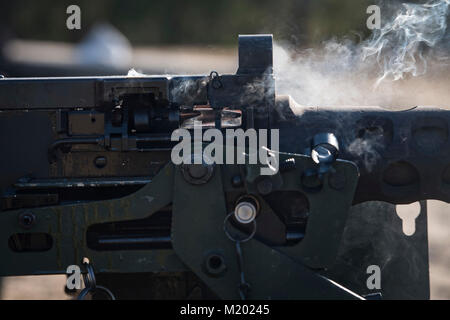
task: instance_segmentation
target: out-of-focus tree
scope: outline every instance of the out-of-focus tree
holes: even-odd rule
[[[162,1],[148,0],[75,0],[43,0],[37,1],[23,0],[1,1],[0,8],[2,19],[0,23],[17,37],[31,39],[65,41],[79,41],[92,25],[99,22],[109,22],[126,35],[134,45],[153,44],[186,44],[235,45],[236,34],[253,33],[272,33],[280,40],[286,40],[295,44],[310,45],[335,36],[347,35],[355,32],[363,35],[369,33],[365,26],[367,17],[366,7],[381,0],[257,0],[253,1],[235,0],[166,0]],[[66,29],[66,8],[72,4],[76,4],[82,8],[82,30],[72,31]]]

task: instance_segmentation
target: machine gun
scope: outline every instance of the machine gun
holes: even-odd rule
[[[0,276],[52,274],[64,274],[69,265],[79,265],[84,257],[94,266],[98,279],[128,297],[126,291],[132,280],[145,298],[296,299],[362,299],[377,292],[387,299],[429,299],[427,221],[426,198],[450,202],[450,182],[449,111],[428,106],[394,111],[376,107],[308,107],[298,105],[287,96],[277,96],[272,66],[272,35],[239,36],[239,69],[235,75],[166,76],[55,78],[0,78],[0,234]],[[264,177],[256,164],[175,164],[171,162],[172,133],[179,128],[193,129],[192,124],[200,119],[203,127],[224,131],[230,128],[279,130],[279,171]],[[419,201],[421,206],[413,234],[406,235],[395,205]],[[381,269],[381,287],[374,289],[367,285],[371,265]]]

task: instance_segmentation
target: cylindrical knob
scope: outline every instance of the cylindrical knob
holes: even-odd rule
[[[257,213],[257,211],[256,206],[249,202],[240,202],[236,207],[234,212],[236,220],[241,223],[244,224],[248,224],[254,221],[256,217]]]

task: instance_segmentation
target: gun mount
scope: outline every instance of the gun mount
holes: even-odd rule
[[[239,36],[239,69],[235,75],[167,76],[57,78],[0,78],[0,206],[0,272],[1,276],[65,273],[67,266],[78,264],[87,256],[105,282],[125,274],[145,275],[150,298],[184,298],[195,288],[200,288],[200,297],[267,299],[358,299],[372,293],[366,286],[367,268],[371,265],[383,266],[382,294],[386,298],[429,298],[427,226],[425,199],[450,200],[449,110],[428,107],[416,107],[406,110],[392,111],[377,107],[321,107],[300,106],[288,97],[276,95],[272,64],[272,35]],[[170,158],[174,142],[170,139],[173,131],[180,128],[192,130],[194,121],[202,121],[203,128],[279,129],[280,171],[272,176],[260,176],[258,164],[215,165],[204,168],[174,165]],[[402,221],[395,212],[395,205],[422,201],[414,235],[406,236],[402,231]],[[245,243],[230,241],[229,229],[254,238]],[[151,289],[169,281],[177,283],[177,291]]]

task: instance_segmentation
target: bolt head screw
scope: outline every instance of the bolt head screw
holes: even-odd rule
[[[255,219],[257,214],[257,210],[255,206],[252,203],[248,202],[241,202],[236,206],[234,214],[237,221],[243,224],[247,224],[252,223]]]
[[[35,215],[31,212],[25,212],[19,215],[19,222],[20,226],[26,229],[31,229],[36,222],[36,218]]]
[[[94,161],[95,166],[100,169],[105,167],[107,165],[107,161],[106,157],[100,156],[101,157],[97,157]]]

